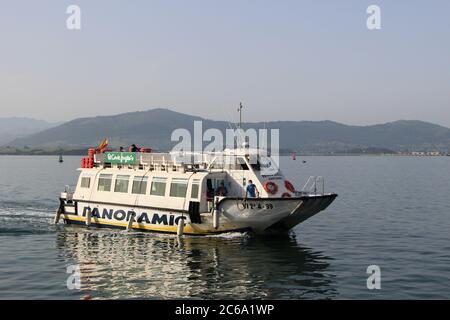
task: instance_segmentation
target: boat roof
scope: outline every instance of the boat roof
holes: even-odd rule
[[[236,163],[239,158],[245,157],[248,159],[252,156],[268,156],[266,150],[262,149],[240,148],[234,149],[226,149],[220,152],[178,152],[156,153],[143,153],[139,152],[135,153],[136,157],[136,161],[132,164],[115,164],[109,163],[106,159],[106,153],[95,153],[94,160],[95,167],[131,167],[129,168],[139,167],[143,169],[150,167],[154,170],[166,170],[167,167],[180,168],[184,171],[189,171],[193,170],[198,171],[210,169],[211,164],[215,163]]]

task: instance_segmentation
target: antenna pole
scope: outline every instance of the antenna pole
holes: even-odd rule
[[[241,102],[238,110],[239,114],[239,129],[242,129],[242,109],[243,107]]]

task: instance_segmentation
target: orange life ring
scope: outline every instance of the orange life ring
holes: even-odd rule
[[[267,192],[272,195],[277,193],[278,189],[278,187],[276,183],[272,181],[266,181],[263,186],[266,192]]]
[[[285,180],[284,183],[287,190],[293,193],[295,192],[295,188],[291,182],[287,180]]]
[[[282,198],[291,198],[291,195],[287,192],[286,192],[282,194]]]

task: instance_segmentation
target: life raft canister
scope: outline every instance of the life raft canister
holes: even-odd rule
[[[152,151],[152,149],[150,148],[140,148],[140,152],[143,153],[151,153]]]
[[[285,180],[284,183],[287,190],[293,193],[295,192],[295,188],[291,182],[287,180]]]
[[[98,154],[97,149],[93,148],[89,148],[88,151],[88,157],[91,158],[92,156],[92,159],[97,152]]]
[[[282,198],[291,198],[291,195],[287,192],[286,192],[282,194]]]
[[[267,192],[272,195],[277,193],[278,189],[278,185],[275,182],[271,181],[266,181],[263,186],[266,192]]]

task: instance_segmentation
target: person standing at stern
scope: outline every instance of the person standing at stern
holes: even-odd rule
[[[246,198],[256,198],[258,194],[259,197],[259,192],[256,186],[251,179],[249,182],[246,188]]]

